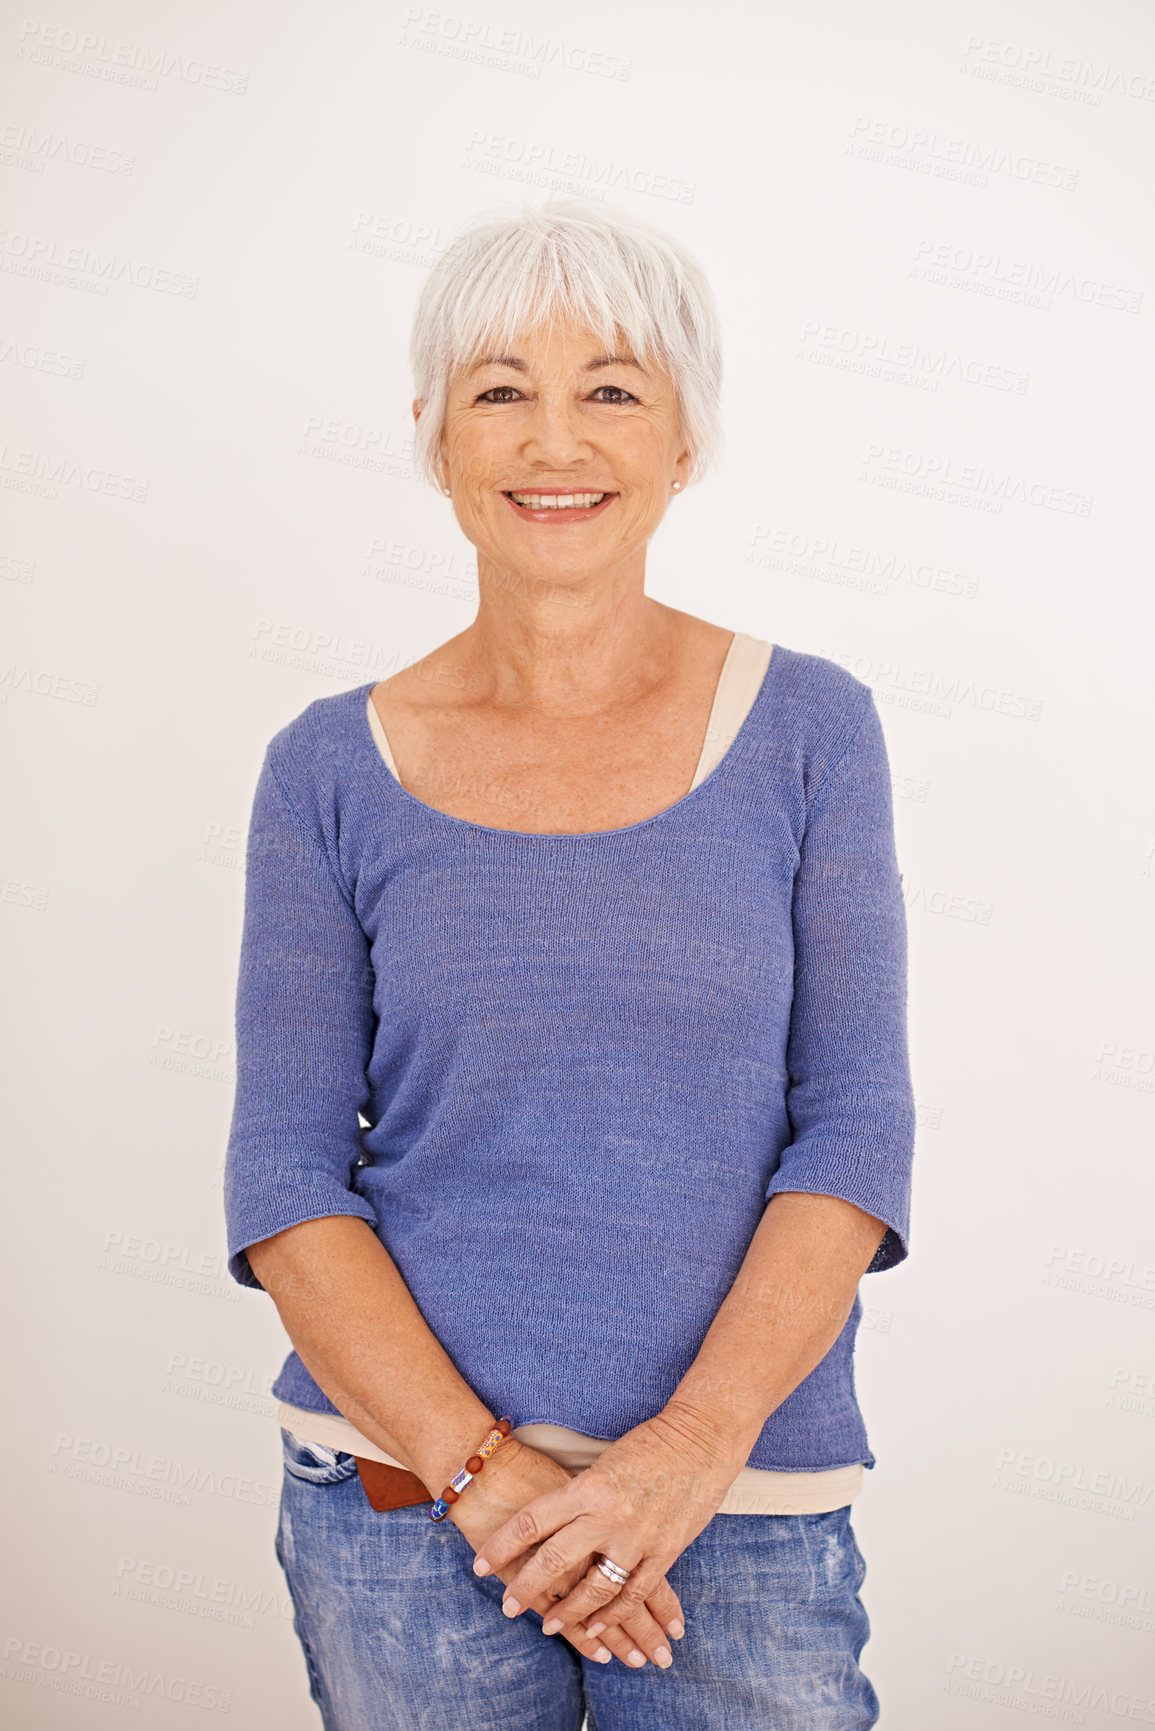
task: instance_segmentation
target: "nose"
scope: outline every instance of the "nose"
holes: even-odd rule
[[[592,450],[578,406],[568,394],[555,394],[542,391],[534,405],[525,433],[523,454],[527,461],[544,468],[561,469],[589,460]]]

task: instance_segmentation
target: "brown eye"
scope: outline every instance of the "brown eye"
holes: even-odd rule
[[[596,388],[593,394],[596,398],[600,392],[606,391],[616,393],[614,397],[603,400],[612,404],[626,401],[637,402],[636,398],[622,387],[614,385],[604,385]]]
[[[481,402],[510,401],[511,397],[501,397],[498,393],[507,392],[514,396],[518,394],[515,387],[507,385],[500,385],[482,393],[477,400]]]

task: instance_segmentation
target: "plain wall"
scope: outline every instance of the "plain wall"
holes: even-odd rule
[[[0,335],[5,819],[0,888],[12,1101],[6,1187],[8,1525],[23,1560],[4,1572],[3,1716],[21,1729],[234,1723],[296,1731],[317,1725],[273,1547],[281,1452],[269,1388],[288,1347],[270,1300],[227,1277],[220,1186],[234,1080],[233,1011],[249,803],[267,739],[313,700],[397,671],[465,627],[477,605],[473,555],[444,500],[412,474],[408,333],[428,266],[475,214],[566,190],[610,199],[683,236],[709,271],[724,319],[726,460],[715,478],[677,499],[649,552],[648,591],[666,603],[844,665],[873,687],[890,749],[911,954],[910,1026],[919,1123],[910,1260],[864,1282],[857,1383],[877,1463],[854,1510],[873,1632],[863,1657],[891,1731],[970,1731],[1046,1716],[1089,1725],[1152,1724],[1155,1250],[1151,1232],[1155,1044],[1148,934],[1155,875],[1151,769],[1151,289],[1155,26],[1145,4],[833,4],[463,5],[82,5],[60,0],[2,21]]]

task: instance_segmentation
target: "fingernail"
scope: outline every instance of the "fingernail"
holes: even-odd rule
[[[491,1572],[491,1566],[486,1558],[480,1555],[475,1558],[473,1566],[475,1574],[480,1575],[485,1575]]]
[[[518,1601],[513,1598],[506,1598],[503,1602],[503,1608],[504,1614],[508,1617],[514,1617],[520,1612],[521,1607]]]
[[[602,1645],[595,1650],[594,1657],[598,1662],[605,1663],[609,1662],[612,1657],[611,1651]]]
[[[684,1635],[684,1625],[680,1620],[676,1619],[666,1625],[667,1631],[673,1639],[679,1639]]]
[[[645,1655],[639,1650],[635,1648],[631,1650],[627,1656],[629,1664],[637,1666],[645,1663]]]
[[[604,1630],[606,1626],[602,1620],[588,1626],[587,1633],[590,1638],[594,1638]]]
[[[543,1633],[548,1636],[554,1634],[563,1626],[561,1620],[557,1618],[552,1618],[543,1624]]]
[[[669,1649],[663,1646],[657,1649],[653,1656],[657,1664],[664,1668],[672,1664],[672,1655]]]

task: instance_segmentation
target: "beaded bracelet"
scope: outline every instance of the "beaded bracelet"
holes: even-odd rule
[[[502,1441],[511,1434],[512,1424],[509,1415],[501,1418],[474,1455],[469,1458],[465,1466],[443,1490],[439,1498],[434,1502],[430,1511],[430,1517],[435,1523],[445,1518],[451,1505],[457,1501],[461,1491],[482,1469],[486,1460],[492,1455]]]

